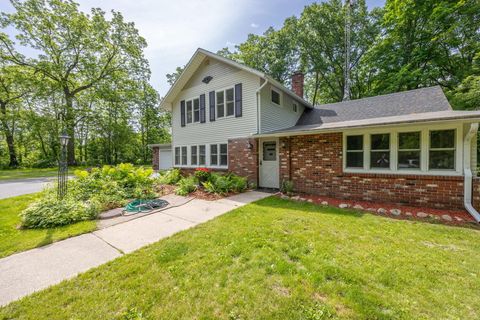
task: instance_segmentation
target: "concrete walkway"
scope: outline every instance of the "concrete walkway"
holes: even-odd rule
[[[74,237],[45,246],[9,256],[0,260],[0,307],[27,295],[73,277],[80,273],[102,264],[183,230],[187,229],[214,218],[236,208],[272,195],[267,193],[253,191],[214,201],[208,201],[196,199],[181,203],[177,206],[172,206],[160,212],[125,221],[118,220],[118,223],[111,223],[94,232]]]

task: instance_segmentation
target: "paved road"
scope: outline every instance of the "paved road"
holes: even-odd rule
[[[100,265],[178,232],[210,220],[231,210],[271,195],[263,192],[252,191],[214,201],[195,199],[184,201],[173,195],[164,197],[171,205],[162,211],[124,222],[121,217],[117,219],[120,223],[103,228],[96,231],[16,254],[0,259],[0,307],[27,295],[73,277],[80,273]]]
[[[47,178],[35,178],[14,180],[10,180],[0,181],[0,199],[12,197],[25,194],[33,193],[41,191],[47,184],[55,180],[55,178],[49,177]]]

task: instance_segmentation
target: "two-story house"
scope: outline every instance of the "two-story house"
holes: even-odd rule
[[[161,108],[172,111],[172,145],[154,145],[154,167],[161,168],[172,166],[188,171],[198,167],[229,171],[246,177],[260,187],[279,188],[283,181],[292,181],[296,191],[345,198],[374,201],[387,201],[403,204],[451,209],[466,208],[478,222],[480,216],[471,203],[479,193],[479,182],[472,177],[472,169],[476,168],[476,141],[480,111],[453,111],[440,87],[425,88],[392,94],[325,105],[313,106],[303,98],[303,73],[294,73],[291,79],[292,89],[287,88],[266,74],[205,50],[199,48],[162,101]]]

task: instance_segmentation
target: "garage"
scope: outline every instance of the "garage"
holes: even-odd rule
[[[172,168],[172,149],[171,144],[153,144],[149,146],[152,148],[152,161],[153,169],[156,170],[167,170]]]

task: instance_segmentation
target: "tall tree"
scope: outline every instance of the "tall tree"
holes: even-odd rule
[[[25,69],[17,66],[8,65],[2,67],[0,70],[0,123],[2,132],[4,135],[8,147],[9,157],[9,167],[17,167],[19,164],[17,156],[14,138],[15,130],[20,117],[21,101],[31,90],[30,83],[27,79],[33,75],[27,75]]]
[[[480,51],[480,1],[451,0],[423,1],[405,0],[401,1],[387,0],[382,21],[382,36],[371,51],[369,55],[369,65],[376,70],[376,77],[372,94],[393,92],[433,85],[440,85],[449,92],[453,91],[464,79],[476,72],[473,65],[475,55]]]
[[[80,93],[114,77],[118,72],[128,76],[133,70],[148,69],[148,65],[143,56],[143,50],[147,45],[132,23],[125,22],[122,15],[112,10],[112,17],[109,21],[105,16],[105,12],[99,9],[92,9],[90,14],[86,14],[80,11],[77,3],[70,0],[10,0],[16,12],[8,14],[3,12],[1,21],[3,27],[14,27],[18,33],[16,37],[19,45],[33,49],[40,53],[34,58],[28,58],[16,52],[14,46],[4,35],[0,38],[2,57],[12,63],[28,68],[52,80],[62,92],[65,101],[64,120],[66,131],[71,137],[68,147],[68,163],[75,164],[75,128],[76,116],[75,99]]]

